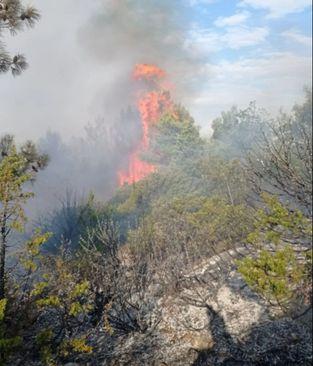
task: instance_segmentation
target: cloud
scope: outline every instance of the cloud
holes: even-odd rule
[[[306,47],[312,47],[312,37],[307,36],[303,34],[296,30],[290,30],[283,32],[281,35],[287,39],[294,42],[304,45]]]
[[[63,137],[79,136],[83,134],[85,124],[100,115],[111,121],[109,110],[113,107],[125,107],[133,90],[127,89],[129,74],[133,63],[140,61],[148,62],[154,61],[165,67],[178,86],[178,101],[185,101],[202,125],[207,118],[215,116],[223,109],[235,102],[242,103],[249,99],[258,99],[270,103],[284,104],[285,98],[293,99],[309,77],[304,77],[310,65],[310,59],[284,54],[243,59],[246,52],[258,47],[258,55],[262,53],[263,44],[270,45],[271,40],[268,28],[243,25],[230,25],[229,21],[224,27],[203,29],[196,26],[185,35],[185,28],[189,28],[188,20],[177,19],[173,14],[180,13],[176,0],[146,1],[99,0],[86,4],[86,0],[67,0],[62,7],[62,11],[51,2],[44,0],[35,0],[42,13],[42,18],[36,27],[6,40],[12,51],[26,54],[31,67],[21,76],[14,79],[9,75],[1,75],[0,100],[0,133],[8,132],[16,134],[22,139],[42,136],[49,129],[59,131]],[[242,59],[231,62],[223,61],[207,64],[212,57],[220,58],[214,53],[225,50],[237,50]],[[240,2],[246,6],[258,6],[269,11],[276,9],[278,1],[258,1],[246,0]],[[283,33],[286,38],[302,44],[308,41],[307,37],[293,30]],[[281,8],[290,11],[290,0],[279,1]],[[271,86],[280,89],[273,100]],[[302,0],[296,0],[294,9],[299,9]],[[136,7],[128,7],[129,3],[137,3]]]
[[[215,2],[219,0],[188,0],[189,5],[192,6],[203,5],[207,5]]]
[[[194,28],[190,33],[188,38],[185,43],[185,47],[189,49],[192,54],[197,55],[208,56],[213,52],[217,52],[222,50],[229,49],[237,50],[248,47],[255,46],[265,41],[269,34],[269,30],[267,28],[261,27],[235,26],[237,27],[229,27],[221,33],[211,29]]]
[[[223,37],[223,41],[229,48],[234,49],[239,49],[245,47],[254,46],[263,42],[264,42],[269,34],[269,30],[267,28],[259,27],[237,27],[228,29],[226,33]]]
[[[311,5],[311,1],[307,0],[242,0],[238,5],[242,7],[249,6],[255,9],[263,9],[269,11],[268,18],[275,18],[284,17],[285,15],[297,12],[301,12]]]
[[[310,65],[313,60],[309,57],[299,56],[289,52],[271,53],[258,58],[247,58],[234,61],[233,62],[225,60],[215,63],[211,63],[207,64],[207,77],[203,76],[203,80],[207,80],[207,84],[198,95],[195,99],[186,101],[186,104],[190,109],[196,120],[200,121],[202,126],[208,126],[210,120],[214,119],[221,111],[229,109],[233,105],[237,105],[242,108],[247,106],[248,102],[256,100],[259,105],[265,107],[275,114],[281,106],[286,109],[292,106],[295,101],[302,97],[303,93],[303,86],[311,82],[312,72]]]
[[[235,26],[243,23],[249,18],[250,14],[249,12],[245,11],[241,12],[239,12],[231,16],[227,17],[218,17],[214,23],[214,24],[216,27]]]

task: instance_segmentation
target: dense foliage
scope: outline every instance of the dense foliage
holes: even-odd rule
[[[112,364],[121,356],[120,340],[129,335],[140,338],[149,335],[151,341],[162,318],[158,304],[161,297],[181,291],[192,268],[203,264],[213,256],[223,258],[223,254],[230,251],[237,253],[236,264],[247,285],[281,314],[297,318],[311,307],[311,268],[312,264],[311,239],[312,190],[309,181],[312,177],[311,104],[311,93],[307,90],[305,102],[295,107],[290,114],[281,114],[275,120],[252,104],[242,112],[234,108],[213,122],[213,134],[210,139],[202,137],[187,111],[178,105],[174,113],[164,115],[151,133],[151,148],[143,157],[158,166],[157,171],[138,183],[124,186],[107,202],[98,202],[92,193],[84,200],[68,194],[60,207],[39,221],[42,230],[36,229],[23,246],[15,247],[8,264],[4,251],[14,242],[13,232],[24,228],[26,220],[24,205],[32,194],[29,190],[30,184],[48,161],[31,142],[18,148],[10,136],[3,137],[0,143],[0,217],[2,240],[2,259],[0,314],[0,362],[16,365],[35,361],[45,365],[57,365],[72,361],[84,364],[93,359]],[[136,365],[136,357],[154,345],[146,342],[129,356]],[[217,284],[222,274],[217,267],[214,279]],[[207,282],[208,288],[214,284]]]

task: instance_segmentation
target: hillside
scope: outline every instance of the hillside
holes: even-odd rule
[[[40,229],[36,229],[17,253],[12,253],[13,270],[4,279],[2,290],[6,297],[1,300],[2,343],[3,360],[9,365],[80,365],[310,365],[312,358],[310,320],[312,316],[312,272],[311,224],[312,206],[311,167],[311,92],[307,91],[304,102],[294,107],[291,113],[271,119],[253,104],[243,111],[231,110],[213,123],[214,132],[210,139],[201,137],[189,113],[183,107],[174,105],[162,114],[149,132],[149,145],[133,160],[124,182],[109,201],[101,202],[91,193],[85,201],[67,198],[60,207],[41,220]],[[18,149],[13,138],[6,136],[1,141],[0,199],[4,202],[5,216],[1,226],[11,225],[9,231],[4,230],[6,241],[11,231],[26,222],[22,205],[32,196],[23,189],[23,184],[45,167],[47,160],[30,142]],[[149,166],[139,163],[141,159],[154,168],[146,176],[131,184],[127,183],[135,169]]]

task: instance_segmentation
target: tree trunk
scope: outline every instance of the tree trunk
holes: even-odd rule
[[[1,229],[0,248],[0,300],[4,298],[5,298],[5,265],[6,245],[6,227],[4,223],[3,222]]]
[[[227,180],[226,181],[226,182],[228,193],[230,200],[232,206],[234,206],[234,202],[230,188],[230,187]]]

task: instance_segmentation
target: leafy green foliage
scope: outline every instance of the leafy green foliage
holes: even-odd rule
[[[28,141],[18,149],[12,136],[7,135],[0,139],[0,233],[1,231],[0,244],[0,299],[5,297],[5,276],[6,254],[6,248],[8,244],[8,240],[12,230],[22,231],[26,221],[26,217],[24,211],[23,206],[33,194],[30,192],[25,191],[25,185],[29,182],[35,179],[36,175],[40,169],[44,169],[48,161],[47,156],[39,154],[34,144]]]
[[[20,262],[21,264],[27,272],[32,273],[36,271],[37,269],[37,263],[36,263],[41,257],[40,255],[42,246],[47,242],[52,235],[52,233],[46,233],[42,234],[40,230],[36,230],[34,235],[27,241],[25,245],[25,249],[26,249],[22,256],[21,255]]]
[[[73,251],[79,250],[80,243],[80,239],[87,234],[88,230],[96,226],[98,222],[105,218],[110,217],[114,218],[117,210],[112,210],[109,206],[103,207],[96,202],[94,195],[91,191],[86,199],[80,199],[68,192],[61,202],[61,206],[57,208],[52,212],[44,217],[40,221],[40,226],[46,231],[53,232],[53,236],[50,237],[45,246],[45,250],[50,253],[57,253],[62,245]]]
[[[290,210],[279,201],[277,197],[264,193],[261,195],[265,205],[265,208],[258,210],[255,225],[255,229],[248,237],[248,241],[256,245],[272,244],[276,245],[286,243],[309,245],[312,234],[312,227],[311,220],[303,215],[302,211],[296,210]]]
[[[66,357],[70,355],[71,354],[92,353],[93,348],[91,346],[87,345],[86,340],[85,338],[74,338],[76,339],[68,340],[64,341],[61,347],[61,354]]]
[[[14,152],[9,156],[3,158],[0,163],[0,195],[1,209],[0,213],[1,221],[1,226],[5,224],[5,220],[9,215],[10,221],[7,230],[14,229],[21,231],[23,227],[22,225],[26,220],[23,209],[23,204],[32,196],[32,192],[23,192],[23,185],[31,178],[30,174],[22,173],[24,166],[24,161],[22,157],[15,152]]]
[[[299,211],[290,211],[286,206],[282,205],[276,197],[266,194],[262,195],[265,205],[265,207],[257,212],[255,224],[255,230],[248,235],[248,241],[255,246],[257,251],[254,257],[247,257],[238,262],[238,270],[243,276],[248,285],[250,286],[270,302],[280,306],[285,311],[292,309],[297,301],[299,302],[299,297],[304,295],[307,289],[311,287],[311,272],[312,260],[310,246],[310,242],[312,234],[312,228],[311,221],[307,218]],[[304,245],[305,255],[300,255]]]
[[[248,285],[263,296],[270,302],[280,306],[284,308],[284,310],[290,306],[290,302],[294,299],[297,294],[296,289],[299,285],[307,276],[304,265],[298,262],[294,251],[291,246],[287,246],[284,248],[271,252],[267,250],[261,250],[256,259],[250,258],[249,257],[242,260],[239,264],[238,270],[242,274]]]
[[[152,133],[151,149],[150,154],[152,161],[162,165],[167,165],[172,164],[179,165],[187,160],[193,160],[203,152],[204,146],[204,141],[201,139],[198,128],[195,126],[194,121],[187,111],[182,106],[177,106],[174,113],[164,115],[156,126]]]
[[[83,201],[68,195],[60,208],[43,222],[43,231],[37,231],[25,244],[13,276],[3,276],[6,280],[6,295],[0,302],[0,345],[3,357],[15,361],[12,352],[20,339],[20,351],[47,365],[53,366],[72,361],[83,362],[93,360],[98,347],[93,347],[94,335],[103,334],[107,343],[104,347],[110,353],[118,337],[137,332],[143,335],[154,331],[161,318],[156,305],[162,295],[181,290],[191,270],[214,255],[222,260],[226,251],[232,249],[230,255],[242,253],[241,249],[251,248],[250,255],[237,262],[239,271],[248,285],[270,303],[293,315],[301,308],[310,304],[312,265],[311,237],[312,233],[310,208],[307,204],[311,194],[306,182],[311,173],[304,173],[310,157],[311,146],[307,138],[310,101],[308,95],[304,105],[296,106],[290,116],[281,115],[278,120],[272,121],[252,103],[245,111],[231,110],[213,123],[214,134],[211,140],[202,139],[191,117],[183,108],[177,106],[174,114],[164,115],[151,136],[151,149],[142,157],[156,165],[157,171],[138,183],[122,187],[108,203],[97,203],[93,194]],[[45,164],[45,159],[30,142],[17,149],[12,137],[6,136],[0,143],[0,211],[7,236],[2,241],[7,246],[10,230],[22,229],[27,219],[22,208],[32,194],[24,188]],[[289,191],[277,182],[286,178],[292,185]],[[267,140],[263,143],[255,140],[262,132]],[[269,125],[280,129],[278,134],[270,130]],[[259,154],[260,160],[250,158],[252,153]],[[29,338],[36,339],[35,346],[30,342]],[[96,134],[97,130],[90,129],[90,134]],[[216,279],[217,287],[219,274],[214,273]],[[258,182],[251,186],[257,176]],[[8,210],[12,210],[8,220]]]
[[[212,124],[213,132],[212,140],[214,149],[216,153],[228,159],[239,158],[244,158],[247,154],[256,144],[262,134],[263,131],[267,131],[267,125],[269,121],[269,116],[264,110],[258,109],[255,102],[251,102],[247,108],[243,110],[238,110],[237,107],[232,107],[228,112],[222,112],[222,116],[214,120]]]
[[[58,364],[59,360],[66,359],[74,354],[85,353],[90,353],[93,349],[87,345],[84,337],[79,338],[68,336],[86,320],[86,316],[92,309],[93,296],[90,290],[90,283],[86,280],[81,280],[73,268],[78,264],[73,260],[65,260],[59,257],[50,257],[48,258],[40,257],[40,262],[41,270],[45,270],[41,281],[34,280],[30,294],[30,302],[37,312],[37,318],[45,314],[54,314],[55,320],[53,325],[42,330],[37,334],[36,341],[42,362],[48,366],[53,366]]]
[[[176,197],[169,202],[162,200],[156,201],[153,206],[151,214],[145,218],[138,229],[130,232],[129,240],[131,244],[131,249],[136,252],[141,251],[160,260],[178,253],[183,252],[188,260],[194,260],[202,256],[211,255],[233,247],[235,242],[237,246],[245,239],[251,227],[251,211],[246,207],[242,205],[232,205],[217,197],[208,198],[199,196],[186,196],[182,197]]]
[[[55,366],[56,364],[53,357],[51,344],[54,335],[52,330],[49,328],[41,331],[40,332],[36,337],[36,345],[38,346],[39,350],[40,358],[44,365],[49,366]]]
[[[216,196],[222,199],[226,199],[229,204],[236,204],[245,203],[250,192],[248,186],[246,173],[243,164],[238,159],[226,160],[219,156],[211,153],[206,155],[195,162],[195,165],[192,174],[199,178],[201,187],[205,187],[202,192],[209,196]]]
[[[21,338],[17,336],[13,337],[7,336],[7,328],[6,330],[7,325],[5,321],[6,313],[7,299],[1,299],[0,302],[0,365],[5,365],[5,363],[12,352],[14,352],[21,343]]]

